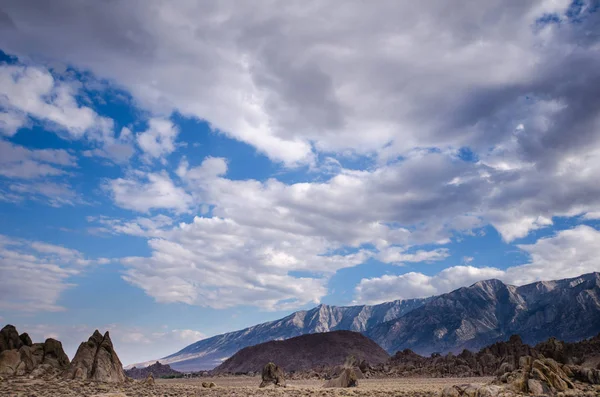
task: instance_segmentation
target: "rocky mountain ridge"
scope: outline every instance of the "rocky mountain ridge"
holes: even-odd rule
[[[600,273],[590,273],[575,278],[553,281],[542,281],[521,286],[508,285],[498,280],[487,280],[441,295],[424,299],[400,300],[376,305],[341,307],[322,305],[310,310],[297,312],[278,320],[201,340],[159,361],[181,371],[194,371],[213,368],[242,348],[271,340],[286,339],[300,335],[337,330],[347,330],[361,332],[376,342],[391,354],[408,348],[423,355],[451,352],[458,353],[464,349],[478,350],[486,345],[506,339],[513,334],[519,334],[526,343],[535,344],[552,336],[569,341],[577,341],[600,333]]]
[[[552,337],[568,341],[577,341],[600,334],[600,273],[591,273],[574,278],[555,281],[538,282],[518,287],[505,284],[498,280],[487,280],[436,297],[418,309],[412,311],[397,319],[381,323],[367,330],[365,334],[377,342],[387,351],[392,352],[409,348],[420,354],[427,355],[437,352],[459,352],[465,349],[477,350],[489,344],[506,339],[513,334],[520,335],[525,342],[533,345]]]

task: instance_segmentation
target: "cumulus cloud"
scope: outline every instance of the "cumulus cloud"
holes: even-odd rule
[[[137,135],[137,142],[141,149],[151,158],[158,158],[171,153],[175,150],[175,140],[179,132],[178,128],[169,120],[154,118],[149,120],[147,130]]]
[[[570,2],[529,2],[507,7],[504,1],[464,6],[432,0],[417,6],[391,2],[374,7],[361,2],[347,3],[343,14],[330,4],[309,1],[299,5],[241,5],[235,2],[169,5],[169,13],[161,2],[92,5],[92,10],[66,2],[53,2],[52,7],[30,7],[19,1],[6,2],[3,10],[14,23],[5,26],[0,44],[17,55],[33,53],[83,66],[124,85],[144,107],[168,114],[173,110],[206,120],[217,130],[256,147],[271,158],[289,164],[312,161],[313,148],[323,151],[351,150],[365,154],[385,149],[382,155],[392,157],[417,147],[454,145],[479,146],[497,142],[518,125],[502,130],[512,120],[493,121],[524,96],[560,95],[556,78],[569,78],[564,71],[576,65],[595,77],[596,57],[588,50],[594,43],[590,35],[579,49],[570,45],[585,29],[568,25],[537,24],[539,18],[552,12],[563,18]],[[561,103],[569,110],[572,91],[564,93]],[[587,117],[593,113],[590,106],[573,112]],[[53,20],[53,35],[48,35],[43,21]],[[592,93],[592,83],[579,87]],[[571,78],[569,90],[579,83]],[[310,33],[306,29],[306,21],[311,21]],[[325,21],[321,15],[336,15]],[[561,56],[568,50],[572,56]]]
[[[109,260],[105,258],[93,260],[85,258],[83,254],[78,251],[42,242],[16,239],[0,235],[0,308],[4,310],[16,309],[27,312],[48,311],[60,311],[65,309],[57,303],[61,294],[65,289],[75,286],[68,280],[73,276],[79,274],[84,266],[95,264],[106,264]],[[27,274],[34,274],[36,277],[23,277]]]
[[[23,115],[28,115],[43,122],[49,123],[49,127],[63,129],[71,136],[75,138],[81,138],[86,132],[102,136],[111,134],[113,123],[111,119],[102,117],[89,107],[79,105],[75,98],[77,88],[64,81],[58,81],[44,68],[5,64],[0,66],[0,105],[7,110],[6,115],[2,117],[3,121],[3,129],[7,135],[13,135],[26,121]]]
[[[122,263],[128,268],[123,279],[141,288],[160,302],[183,302],[189,304],[222,308],[238,305],[252,305],[267,309],[283,309],[297,307],[309,303],[317,303],[327,293],[326,284],[328,277],[342,268],[356,265],[365,261],[369,254],[363,251],[345,254],[325,255],[329,248],[326,240],[320,237],[304,236],[278,230],[242,225],[228,219],[196,217],[190,224],[183,223],[170,231],[163,233],[163,238],[150,240],[149,244],[153,253],[151,257],[132,257],[123,259]]]
[[[598,36],[591,34],[600,16],[587,1],[577,9],[569,8],[569,1],[518,2],[509,7],[501,0],[462,6],[434,0],[416,4],[393,2],[373,5],[349,1],[341,14],[335,5],[317,2],[278,5],[229,2],[167,5],[157,2],[74,5],[66,0],[33,6],[22,1],[4,1],[2,10],[13,23],[1,27],[0,45],[12,54],[66,62],[113,81],[130,91],[136,104],[153,114],[148,130],[135,135],[135,141],[148,159],[162,159],[174,151],[178,129],[166,119],[172,112],[206,121],[215,131],[251,145],[271,159],[288,166],[307,165],[317,170],[320,155],[326,156],[324,168],[334,171],[325,181],[287,184],[277,180],[228,180],[226,159],[208,158],[196,167],[183,160],[174,175],[154,170],[130,172],[103,185],[118,206],[154,216],[156,212],[189,213],[197,208],[215,218],[200,218],[175,226],[142,226],[138,219],[101,225],[109,231],[150,237],[151,257],[126,259],[128,280],[159,300],[227,306],[250,300],[267,308],[316,301],[325,293],[328,273],[374,256],[389,263],[443,259],[449,254],[441,248],[420,251],[418,244],[445,244],[458,235],[491,223],[508,243],[553,224],[553,217],[596,213],[600,207],[600,109],[597,105],[600,83]],[[28,108],[19,101],[19,89],[9,90],[10,116],[2,116],[4,134],[13,134],[23,113],[62,122],[53,110],[61,104],[76,115],[69,128],[79,135],[91,114],[71,100],[72,90],[41,70],[21,67],[4,71],[8,85],[31,83],[32,93],[55,89],[57,99]],[[413,292],[451,288],[456,274],[469,278],[493,275],[498,270],[461,266],[438,278],[414,274],[403,280]],[[347,155],[368,155],[375,162],[366,170],[347,170],[336,159]],[[216,272],[215,263],[231,267],[232,272]],[[539,19],[550,14],[560,24]]]
[[[104,187],[112,196],[116,204],[124,208],[142,212],[147,212],[152,209],[164,209],[173,211],[177,213],[186,212],[193,203],[192,197],[183,188],[176,186],[166,172],[160,173],[144,173],[138,171],[126,178],[120,178],[108,181]]]
[[[448,268],[432,276],[414,272],[396,276],[389,275],[361,280],[355,289],[355,301],[362,303],[378,303],[391,300],[424,297],[445,293],[481,280],[495,278],[514,285],[521,285],[542,280],[553,280],[574,277],[582,274],[599,271],[597,259],[600,254],[600,231],[585,225],[580,225],[573,229],[559,231],[553,236],[542,238],[532,244],[517,246],[530,255],[530,263],[509,267],[504,270],[489,267],[457,266]]]

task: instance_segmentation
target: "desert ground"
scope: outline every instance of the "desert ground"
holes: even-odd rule
[[[443,388],[450,385],[470,383],[481,384],[488,382],[493,378],[405,378],[360,380],[358,387],[345,389],[322,389],[323,381],[308,380],[288,381],[287,388],[267,388],[259,389],[260,377],[239,377],[198,378],[188,379],[157,379],[155,385],[149,386],[140,381],[132,382],[120,385],[114,385],[81,381],[46,381],[37,379],[17,378],[0,381],[0,397],[40,397],[73,396],[115,397],[136,396],[151,397],[232,396],[296,396],[300,397],[317,396],[409,396],[413,397],[438,396]],[[217,386],[211,389],[203,388],[201,382],[214,382]]]

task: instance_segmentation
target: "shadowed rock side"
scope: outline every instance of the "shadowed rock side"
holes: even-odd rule
[[[359,333],[348,331],[337,331],[325,333],[306,335],[281,341],[272,341],[245,348],[241,350],[214,370],[215,373],[239,373],[258,372],[266,363],[275,362],[287,372],[308,370],[319,367],[332,367],[344,364],[347,357],[351,355],[362,361],[363,360],[373,364],[383,363],[388,360],[389,356],[384,350],[371,340]]]
[[[97,329],[87,342],[81,343],[73,360],[70,366],[63,376],[68,379],[87,379],[104,382],[113,383],[119,383],[125,381],[125,374],[123,370],[122,365],[113,347],[108,330],[103,337]]]
[[[144,368],[140,368],[134,367],[128,370],[125,370],[125,374],[130,377],[134,379],[145,379],[151,374],[154,378],[171,377],[176,377],[184,375],[181,372],[174,370],[168,365],[164,365],[157,361],[156,363],[150,366]]]
[[[62,347],[61,342],[51,338],[46,339],[45,343],[33,343],[27,333],[19,335],[14,326],[8,324],[0,332],[0,347],[3,349],[0,352],[0,375],[5,376],[14,376],[29,375],[34,377],[38,377],[46,375],[55,375],[67,368],[69,364],[69,360]]]

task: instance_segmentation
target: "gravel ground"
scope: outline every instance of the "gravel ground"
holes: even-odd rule
[[[455,384],[474,383],[484,384],[492,378],[446,378],[442,379],[422,378],[372,379],[360,380],[358,387],[347,389],[322,389],[323,381],[307,380],[289,381],[287,388],[257,388],[261,380],[257,377],[218,377],[216,378],[207,378],[156,380],[155,386],[149,386],[139,381],[129,382],[122,385],[99,384],[93,382],[50,380],[32,380],[25,378],[17,378],[0,381],[0,397],[44,397],[67,396],[121,397],[130,396],[151,397],[234,396],[240,397],[247,396],[299,397],[320,396],[326,397],[349,396],[410,396],[414,397],[437,396],[444,387]],[[212,389],[202,388],[202,382],[214,382],[217,386]]]

